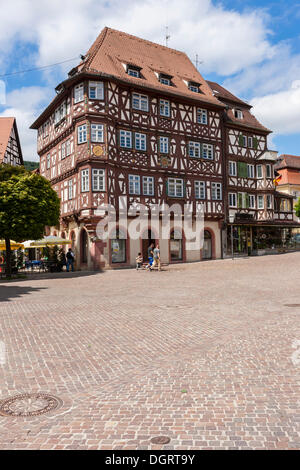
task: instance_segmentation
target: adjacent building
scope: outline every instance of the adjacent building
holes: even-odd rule
[[[18,132],[16,121],[15,117],[0,117],[0,164],[9,164],[15,166],[19,165],[23,165],[23,159],[21,147]]]
[[[300,156],[292,155],[284,155],[279,156],[275,166],[276,171],[280,177],[277,188],[281,193],[285,193],[294,197],[294,205],[296,204],[300,196]]]
[[[57,95],[31,127],[38,130],[38,153],[40,157],[40,173],[49,179],[61,199],[61,226],[51,231],[71,240],[76,253],[77,267],[95,269],[106,266],[129,266],[134,264],[137,253],[141,251],[146,259],[148,246],[151,241],[160,243],[163,262],[194,261],[226,256],[229,214],[234,213],[235,249],[241,253],[254,249],[256,232],[252,229],[275,224],[277,209],[273,182],[275,153],[268,150],[267,137],[270,131],[261,125],[250,112],[251,106],[235,97],[217,84],[205,80],[184,53],[105,27],[80,63],[56,89]],[[97,237],[96,227],[102,217],[98,209],[101,204],[110,203],[120,213],[120,198],[130,206],[161,204],[192,204],[194,215],[199,204],[204,206],[204,245],[202,250],[188,250],[184,233],[173,220],[169,239],[161,239],[160,228],[154,233],[148,228],[140,239],[123,238],[127,229],[120,224],[110,240],[104,242]]]
[[[262,125],[251,112],[252,106],[240,99],[218,84],[208,81],[214,95],[225,107],[223,119],[224,137],[224,153],[225,157],[224,172],[226,195],[224,202],[227,231],[223,238],[224,242],[224,253],[231,254],[232,247],[235,255],[259,254],[263,252],[273,252],[292,236],[292,228],[297,227],[290,198],[275,189],[274,181],[277,158],[277,152],[269,150],[267,140],[271,131]],[[233,247],[230,241],[233,236]]]

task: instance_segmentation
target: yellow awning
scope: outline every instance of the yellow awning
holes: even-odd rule
[[[11,250],[16,250],[20,248],[24,248],[23,244],[22,243],[18,243],[12,240],[10,240]],[[0,240],[0,251],[6,251],[6,249],[5,240]]]

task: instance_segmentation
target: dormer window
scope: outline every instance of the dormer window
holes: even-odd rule
[[[141,72],[140,74],[141,68],[133,65],[128,64],[127,67],[127,74],[133,77],[137,78],[141,78]]]
[[[195,82],[189,82],[188,85],[188,89],[193,92],[198,93],[200,92],[200,84]]]
[[[170,76],[165,74],[161,74],[160,73],[159,78],[160,83],[168,86],[171,86],[172,84],[171,79],[173,78]]]
[[[237,119],[243,119],[243,114],[241,110],[239,109],[235,109],[234,112],[234,117]]]

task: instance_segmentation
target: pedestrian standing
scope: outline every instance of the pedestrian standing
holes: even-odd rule
[[[73,273],[74,271],[74,260],[75,258],[71,248],[69,248],[69,249],[66,256],[67,261],[66,265],[66,269],[68,273],[69,271],[70,265]]]

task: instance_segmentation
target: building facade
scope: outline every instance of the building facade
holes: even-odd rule
[[[76,256],[77,269],[94,269],[134,265],[137,253],[142,252],[145,259],[150,242],[160,243],[162,262],[196,261],[221,257],[227,254],[227,220],[230,209],[238,216],[261,225],[265,222],[273,223],[275,216],[275,199],[273,183],[273,154],[267,150],[267,136],[269,132],[250,114],[250,106],[239,100],[238,105],[251,121],[248,125],[231,117],[236,101],[224,99],[217,84],[207,83],[184,53],[111,29],[105,28],[77,67],[70,71],[67,79],[56,88],[57,95],[32,126],[38,133],[38,151],[40,158],[40,173],[51,181],[61,200],[61,223],[52,232],[70,239]],[[156,204],[170,206],[175,203],[183,208],[185,203],[190,203],[194,217],[199,204],[204,210],[204,249],[187,249],[184,230],[172,220],[168,239],[161,236],[161,221],[153,232],[148,226],[137,240],[127,235],[127,227],[120,222],[108,241],[104,241],[98,238],[97,227],[103,218],[102,204],[110,204],[115,208],[118,220],[124,203],[127,207],[137,207],[141,204],[150,207]],[[236,174],[229,174],[229,161],[233,172],[236,166]],[[248,140],[245,146],[242,142],[241,135]],[[244,222],[236,226],[247,227]],[[227,185],[231,195],[227,194]]]
[[[16,121],[15,117],[0,117],[0,164],[7,164],[15,166],[23,165],[23,159],[21,147],[18,132]]]
[[[224,244],[223,250],[224,256],[239,255],[251,255],[269,252],[275,252],[285,244],[292,235],[293,229],[297,228],[298,223],[294,216],[291,198],[276,190],[274,183],[277,152],[268,150],[267,138],[271,132],[260,123],[251,112],[251,106],[238,98],[218,84],[213,82],[208,82],[216,98],[226,106],[223,119],[225,156],[224,173],[226,179],[225,188],[226,196],[224,202],[227,223],[226,228],[227,233],[223,236]]]
[[[285,193],[293,197],[294,206],[296,204],[300,196],[300,156],[290,155],[280,155],[277,161],[275,166],[275,170],[280,177],[277,188],[281,193]]]

